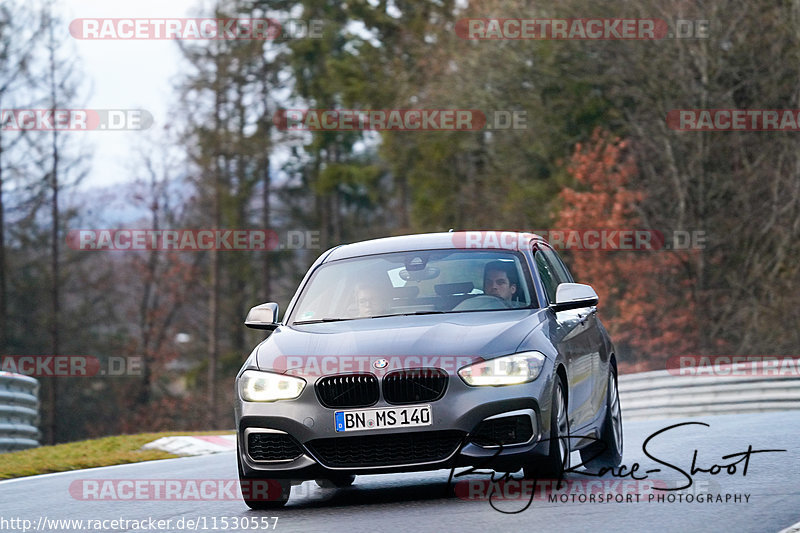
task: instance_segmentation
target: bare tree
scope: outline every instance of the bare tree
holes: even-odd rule
[[[0,63],[0,109],[4,113],[8,113],[4,108],[26,103],[26,84],[32,83],[30,72],[30,63],[33,49],[40,36],[36,30],[37,14],[23,5],[12,2],[0,6],[0,58],[4,58]],[[13,170],[19,152],[14,150],[22,139],[24,132],[5,132],[4,124],[0,124],[0,353],[8,351],[8,291],[6,253],[6,220],[4,190],[7,184],[6,170]]]
[[[75,186],[83,176],[80,167],[85,159],[85,155],[69,136],[69,132],[62,132],[53,127],[52,131],[36,132],[42,134],[33,145],[41,152],[45,184],[50,196],[50,237],[49,242],[50,258],[50,353],[56,355],[62,354],[62,286],[63,276],[61,258],[61,241],[63,237],[64,212],[61,206],[61,196],[66,187]],[[79,75],[76,58],[64,54],[65,25],[51,3],[46,3],[41,11],[44,46],[38,59],[39,78],[43,87],[42,101],[52,114],[58,109],[68,108],[75,103],[79,90]],[[58,419],[58,378],[50,378],[46,384],[45,418],[46,442],[57,443],[59,434]]]

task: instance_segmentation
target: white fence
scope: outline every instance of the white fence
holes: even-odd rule
[[[797,371],[784,372],[785,375],[768,375],[777,373],[763,367],[763,363],[748,365],[748,372],[736,372],[733,367],[718,367],[714,369],[715,375],[676,375],[665,370],[619,376],[620,401],[624,419],[628,420],[722,414],[748,413],[800,409],[800,376]],[[800,369],[799,361],[793,370]]]
[[[38,381],[32,377],[6,372],[0,372],[0,453],[30,448],[39,446],[39,431],[37,427],[39,419],[39,401],[38,397],[39,387]]]

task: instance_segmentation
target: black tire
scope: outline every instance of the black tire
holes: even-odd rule
[[[268,480],[269,489],[274,488],[274,484],[278,484],[281,492],[280,497],[273,499],[248,499],[245,494],[250,492],[244,488],[249,487],[252,482],[257,481],[262,482],[266,481],[265,479],[245,476],[242,468],[238,445],[237,446],[237,463],[239,475],[240,485],[242,487],[243,499],[246,505],[253,510],[263,510],[281,508],[288,502],[291,490],[291,480]]]
[[[537,457],[523,466],[524,476],[529,479],[551,479],[562,478],[565,469],[569,469],[570,461],[569,422],[566,396],[564,392],[564,386],[560,377],[556,377],[553,389],[550,412],[550,425],[549,452],[547,456]]]
[[[329,479],[319,479],[315,480],[317,485],[322,488],[345,488],[350,486],[354,483],[356,475],[345,475],[343,476],[339,476],[333,477]]]
[[[600,441],[580,450],[582,462],[588,468],[597,469],[617,467],[622,463],[623,443],[622,417],[617,384],[617,370],[612,366],[609,375],[609,380],[607,392],[607,404]]]

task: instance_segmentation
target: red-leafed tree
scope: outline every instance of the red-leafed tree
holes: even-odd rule
[[[684,277],[682,252],[666,249],[654,238],[654,250],[626,250],[588,249],[569,250],[567,254],[577,281],[589,282],[600,296],[599,313],[616,346],[621,371],[637,371],[664,368],[663,363],[672,355],[696,353],[698,340],[691,281]],[[559,194],[563,205],[555,222],[556,228],[574,230],[606,230],[645,229],[637,208],[646,198],[645,193],[631,188],[631,183],[637,173],[637,165],[628,142],[596,130],[588,143],[577,144],[567,169],[576,182],[575,188],[566,188]]]

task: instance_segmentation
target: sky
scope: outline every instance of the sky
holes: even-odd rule
[[[83,181],[83,187],[105,186],[131,180],[130,169],[136,162],[136,147],[143,144],[147,137],[152,137],[167,123],[170,107],[177,100],[173,87],[181,70],[181,55],[175,42],[167,40],[79,40],[70,36],[64,27],[70,47],[77,53],[86,82],[86,98],[81,103],[81,107],[91,109],[145,109],[154,116],[154,124],[150,129],[141,131],[107,131],[75,132],[76,135],[85,135],[87,144],[94,147],[91,172]],[[200,2],[196,0],[137,0],[133,3],[116,0],[59,0],[58,4],[67,23],[76,18],[166,18],[191,16],[197,13]]]
[[[169,40],[99,40],[77,39],[69,34],[69,23],[78,18],[151,18],[156,19],[207,16],[216,0],[138,0],[131,2],[116,0],[55,0],[65,21],[63,37],[67,42],[66,53],[76,52],[85,78],[86,96],[80,103],[80,108],[95,109],[143,109],[153,115],[154,123],[150,129],[139,131],[83,131],[74,133],[85,137],[86,142],[93,153],[91,169],[81,184],[81,188],[104,188],[133,179],[132,169],[141,161],[137,151],[149,146],[147,141],[160,139],[160,133],[170,120],[170,108],[175,106],[178,97],[175,87],[188,66],[183,58],[175,41]],[[272,155],[271,162],[276,178],[280,179],[282,164],[290,157],[289,150],[278,148]],[[365,145],[360,143],[355,146],[356,152],[365,149]],[[364,32],[356,26],[351,31]]]

